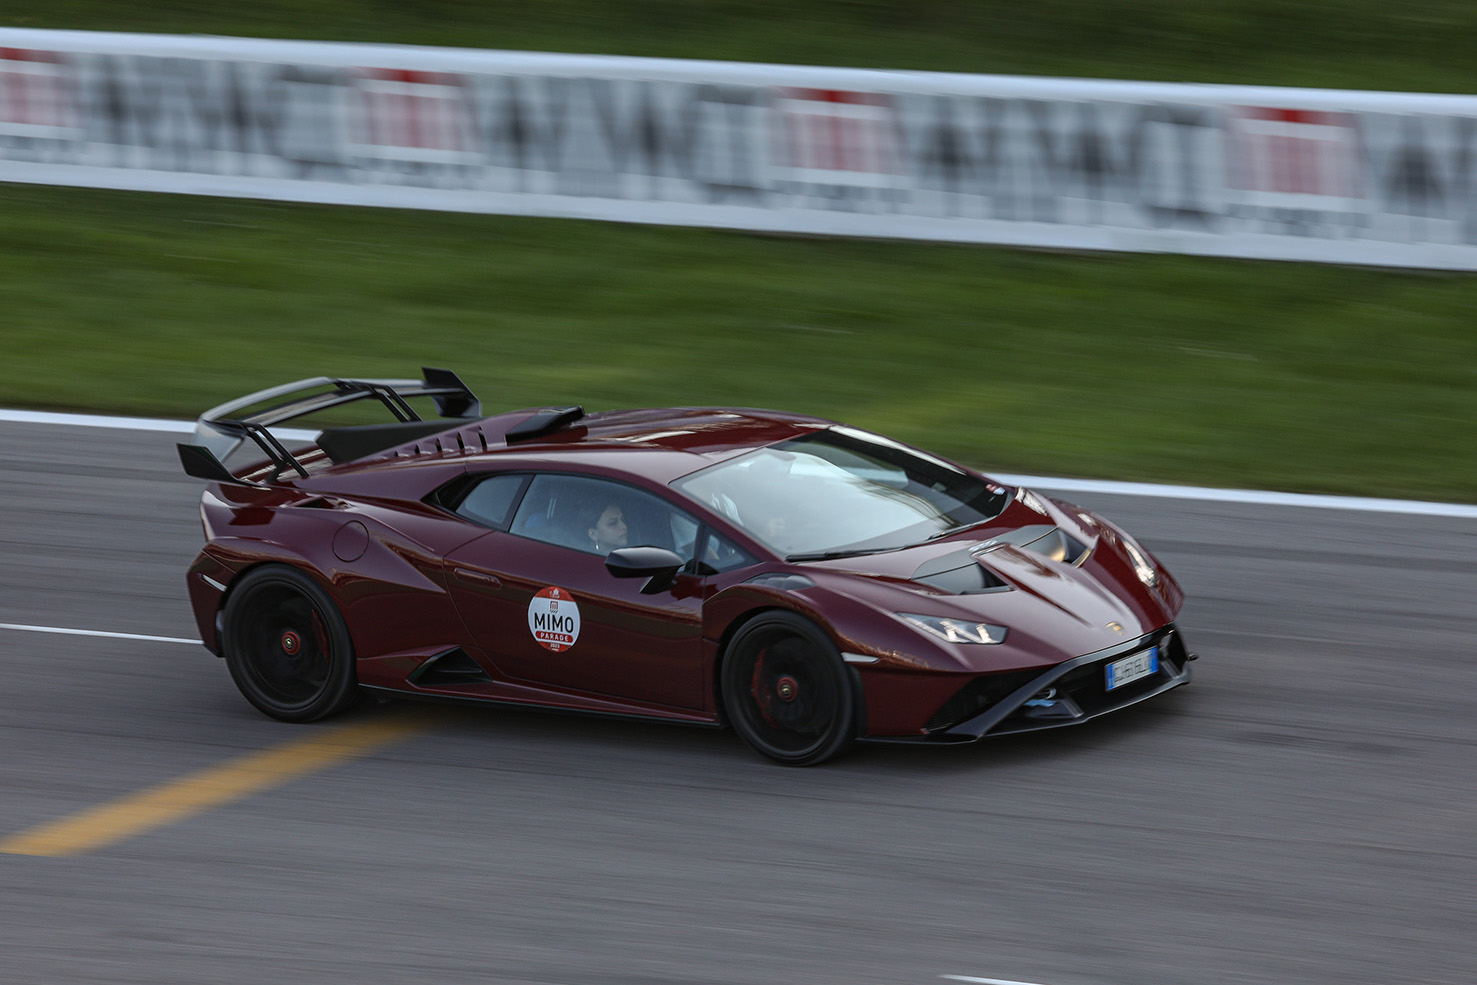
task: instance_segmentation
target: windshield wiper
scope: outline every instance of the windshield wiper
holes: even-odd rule
[[[842,549],[789,555],[784,559],[788,562],[826,560],[868,555],[901,550],[922,545],[945,537],[953,535],[977,525],[979,523],[963,523],[929,536],[921,541],[906,544],[877,547]]]
[[[785,560],[789,562],[825,560],[868,555],[898,549],[894,547],[876,547],[872,548],[848,549],[795,554],[786,556]]]
[[[925,538],[921,543],[928,543],[957,534],[972,527],[984,522],[980,521],[960,523],[944,530],[935,533]]]

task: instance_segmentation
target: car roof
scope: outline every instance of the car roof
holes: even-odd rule
[[[458,460],[472,470],[482,466],[502,468],[545,467],[556,464],[584,466],[639,475],[663,484],[721,460],[834,425],[832,421],[815,417],[751,408],[687,407],[604,411],[583,416],[568,425],[508,444],[507,432],[547,409],[524,410],[450,426],[445,430],[336,467],[329,472],[377,471],[387,466],[414,466]]]

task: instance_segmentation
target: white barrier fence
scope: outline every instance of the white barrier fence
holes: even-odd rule
[[[0,180],[348,204],[1096,250],[1125,250],[1477,270],[1477,97],[941,74],[352,44],[0,29]]]

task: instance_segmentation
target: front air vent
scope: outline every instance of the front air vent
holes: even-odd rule
[[[913,580],[926,584],[953,595],[979,594],[988,592],[1008,590],[1009,586],[1005,582],[977,563],[971,563],[958,567],[921,576],[915,576]]]
[[[978,556],[1006,546],[1029,551],[1053,561],[1075,565],[1080,564],[1087,556],[1090,549],[1061,528],[1048,524],[1036,524],[992,534],[989,539],[972,548],[972,553]]]
[[[925,724],[925,731],[931,733],[948,729],[977,715],[1030,681],[1041,672],[1033,670],[1027,670],[980,676],[967,684],[937,711]]]
[[[1060,528],[1053,528],[1048,534],[1021,546],[1025,549],[1043,556],[1050,560],[1075,565],[1084,559],[1088,551],[1087,547]]]
[[[491,679],[484,669],[464,650],[458,647],[432,657],[415,670],[408,679],[409,683],[422,687],[442,687],[482,683],[489,683]]]
[[[954,595],[975,594],[1009,590],[1008,584],[978,562],[969,549],[957,551],[925,562],[912,574],[912,580]]]
[[[1185,666],[1188,661],[1195,658],[1190,654],[1179,632],[1171,628],[1158,641],[1162,655],[1172,666],[1176,673],[1183,672]]]

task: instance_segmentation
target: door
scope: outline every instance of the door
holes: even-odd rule
[[[704,709],[708,697],[701,647],[703,579],[683,574],[671,589],[648,595],[641,592],[645,579],[617,579],[604,567],[605,554],[624,546],[655,546],[670,549],[690,561],[701,525],[688,514],[657,496],[625,484],[587,476],[547,473],[533,476],[511,518],[501,518],[493,531],[447,555],[448,580],[456,605],[475,640],[507,678],[539,686],[577,691],[688,710]]]

